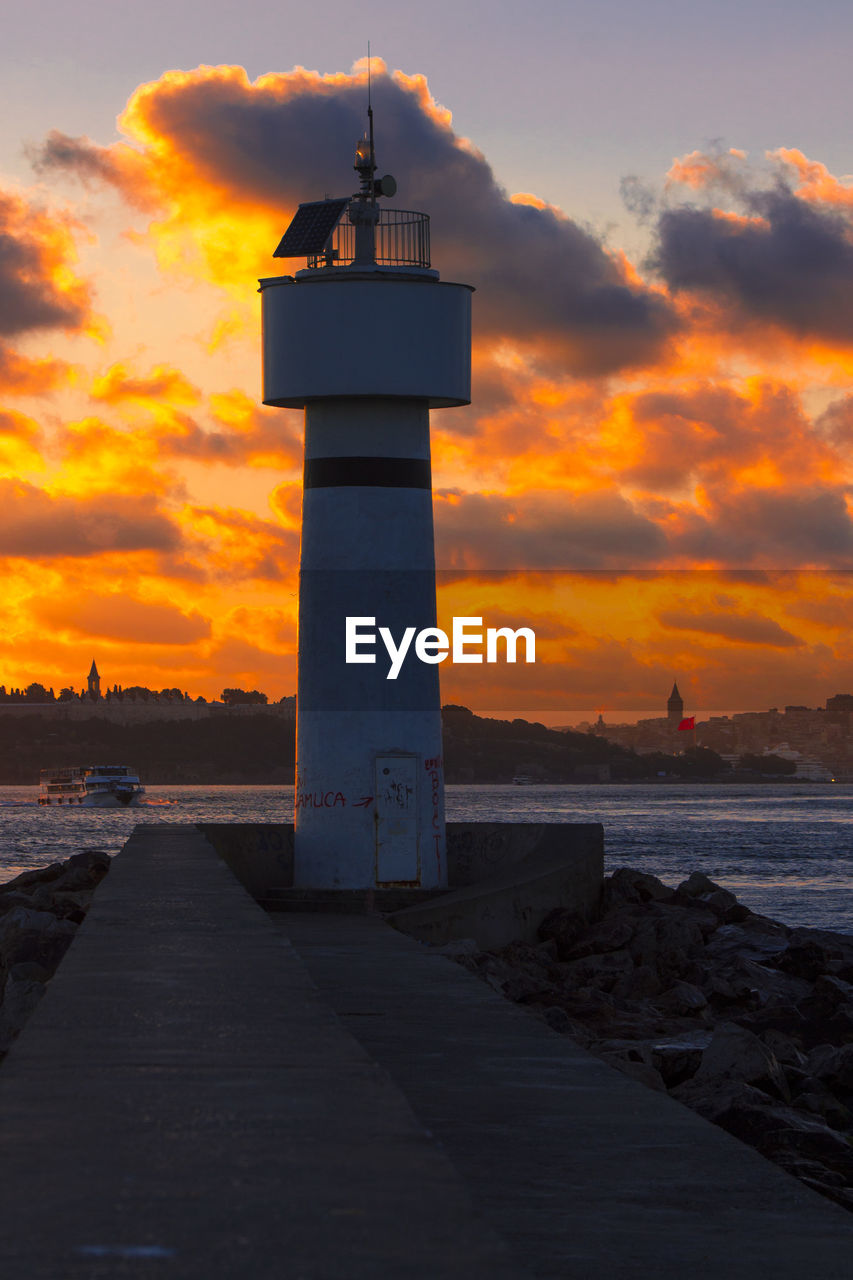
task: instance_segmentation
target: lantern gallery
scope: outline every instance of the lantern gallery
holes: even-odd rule
[[[450,656],[453,664],[498,662],[498,641],[503,641],[504,661],[515,664],[519,638],[523,639],[525,660],[528,664],[535,662],[535,632],[529,628],[488,628],[483,632],[481,617],[454,617],[452,621],[452,637],[439,628],[429,627],[418,631],[412,626],[406,628],[397,644],[389,628],[380,626],[377,633],[387,652],[390,664],[386,679],[396,680],[412,646],[415,657],[424,663],[438,664]],[[376,664],[377,629],[375,617],[346,616],[346,663]]]

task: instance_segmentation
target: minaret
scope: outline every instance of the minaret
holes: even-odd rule
[[[100,697],[100,678],[94,658],[87,678],[88,690],[88,697],[93,701],[98,701]]]
[[[675,681],[667,703],[667,716],[670,727],[677,729],[683,717],[684,704]]]
[[[305,447],[299,609],[294,885],[319,888],[441,887],[447,884],[439,681],[435,655],[420,659],[411,648],[396,679],[387,679],[390,662],[381,637],[351,647],[352,661],[346,662],[347,628],[373,634],[386,627],[397,645],[408,628],[435,628],[436,612],[429,409],[470,403],[470,286],[440,282],[429,258],[429,217],[420,213],[381,209],[376,198],[396,193],[392,177],[376,179],[372,110],[368,108],[370,132],[357,146],[355,166],[361,185],[355,196],[301,204],[274,256],[308,258],[304,271],[260,281],[264,331],[264,404],[305,409]]]

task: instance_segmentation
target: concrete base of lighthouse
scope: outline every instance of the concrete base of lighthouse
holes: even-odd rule
[[[316,712],[305,717],[299,737],[295,813],[294,886],[317,888],[439,888],[447,885],[440,726],[434,713],[406,714]],[[331,755],[330,744],[334,744],[333,770],[325,766]],[[365,739],[373,746],[365,751]]]

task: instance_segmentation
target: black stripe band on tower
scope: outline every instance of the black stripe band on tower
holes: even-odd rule
[[[306,457],[304,472],[304,488],[364,486],[431,489],[431,471],[429,459],[366,456]]]

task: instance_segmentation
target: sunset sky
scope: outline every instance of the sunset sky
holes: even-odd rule
[[[442,668],[442,697],[480,711],[570,724],[601,710],[609,721],[661,712],[676,677],[689,714],[813,704],[853,687],[853,152],[850,142],[852,8],[835,0],[718,2],[701,10],[674,0],[470,4],[461,30],[458,4],[285,6],[156,0],[144,9],[110,0],[34,2],[3,14],[0,163],[0,553],[3,557],[0,684],[81,685],[94,655],[106,684],[176,686],[210,697],[235,684],[280,696],[295,691],[296,600],[301,490],[301,413],[261,407],[257,279],[282,270],[271,255],[298,202],[353,190],[352,153],[366,121],[366,39],[371,38],[379,166],[398,180],[397,206],[431,214],[433,262],[444,278],[474,284],[474,404],[433,414],[433,463],[440,615],[483,614],[488,625],[534,626],[538,639],[536,667]]]

